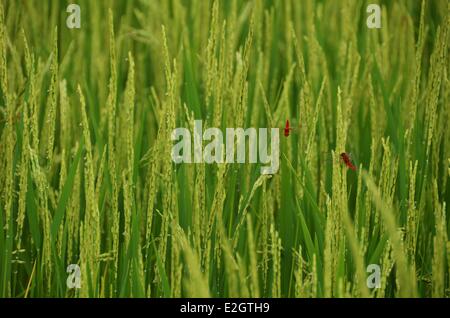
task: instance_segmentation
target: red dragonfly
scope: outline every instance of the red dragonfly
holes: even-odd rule
[[[294,129],[290,127],[289,120],[286,120],[286,122],[284,130],[284,136],[287,137],[290,135],[290,131]]]
[[[338,158],[341,163],[345,164],[345,166],[351,170],[356,171],[357,169],[357,165],[355,165],[352,159],[352,155],[350,153],[346,152],[341,152],[343,153],[340,153]],[[331,157],[330,155],[329,157],[324,160],[328,162],[333,161],[334,161]],[[322,153],[326,156],[329,156],[325,153]]]
[[[351,158],[349,154],[345,152],[344,152],[340,154],[340,157],[341,159],[348,168],[356,172],[357,168],[352,162]]]
[[[293,133],[297,133],[300,127],[300,124],[294,124],[298,121],[295,119],[293,119],[294,125],[293,123],[293,128],[291,125],[289,119],[287,119],[285,123],[285,125],[283,129],[283,133],[285,137],[287,137],[291,135]]]

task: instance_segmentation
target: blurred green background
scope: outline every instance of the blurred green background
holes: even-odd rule
[[[81,29],[68,29],[66,23],[68,1],[1,1],[0,41],[0,297],[448,297],[450,281],[449,207],[450,133],[446,126],[450,117],[449,42],[450,13],[448,1],[341,1],[185,0],[75,1],[81,7]],[[194,119],[203,119],[205,127],[283,127],[287,118],[292,122],[296,133],[280,139],[281,168],[274,176],[261,176],[258,164],[172,164],[170,134],[175,127],[191,127]],[[381,6],[381,29],[368,29],[366,7],[373,2]],[[380,288],[367,288],[368,264],[380,265]],[[72,263],[80,267],[81,288],[69,288],[67,268]],[[357,171],[350,170],[338,158],[344,152],[352,152]]]

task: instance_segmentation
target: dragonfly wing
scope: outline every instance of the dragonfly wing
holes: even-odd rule
[[[349,151],[348,156],[351,162],[355,167],[355,168],[359,166],[359,162],[357,157],[355,156],[354,152],[350,152]]]

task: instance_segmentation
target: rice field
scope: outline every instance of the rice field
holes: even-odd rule
[[[67,28],[69,1],[18,1],[0,0],[0,297],[303,297],[450,297],[450,183],[450,53],[450,6],[446,0],[419,1],[295,0],[179,0],[75,1],[81,9],[80,28]],[[294,129],[287,138],[280,133],[280,168],[274,175],[260,175],[260,163],[175,164],[171,159],[172,131],[179,126],[191,129],[195,119],[202,119],[204,127],[282,128],[289,119]],[[367,6],[373,2],[381,5],[381,28],[367,28]],[[338,160],[341,153],[352,153],[356,172]],[[379,269],[379,283],[374,287],[368,283],[372,265]],[[79,271],[67,270],[72,263]],[[78,285],[68,284],[79,277]]]

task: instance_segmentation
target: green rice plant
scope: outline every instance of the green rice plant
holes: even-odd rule
[[[450,58],[449,51],[450,7],[447,1],[377,1],[381,9],[381,28],[367,28],[369,1],[256,0],[80,1],[80,29],[67,27],[69,1],[28,2],[0,0],[0,240],[0,297],[449,297],[450,284],[449,200],[450,196],[450,130],[446,129],[450,114]],[[172,162],[173,130],[183,126],[193,133],[195,120],[202,120],[204,131],[208,128],[259,128],[280,129],[280,168],[274,175],[260,175],[261,163],[177,163]],[[70,286],[70,264],[80,267],[81,286]],[[338,159],[344,153],[354,153],[355,172]],[[369,264],[379,266],[379,283],[372,287]],[[295,130],[285,138],[283,129],[287,119]],[[205,140],[191,146],[207,146]]]

